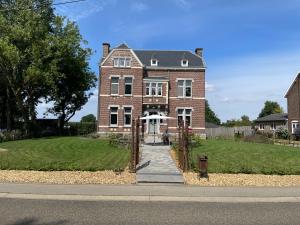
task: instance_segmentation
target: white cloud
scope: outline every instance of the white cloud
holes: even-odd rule
[[[85,18],[93,14],[103,11],[106,6],[113,5],[116,3],[116,0],[87,0],[89,1],[80,2],[72,4],[60,5],[56,7],[56,12],[61,15],[67,16],[68,18],[69,19],[73,21],[77,21]]]
[[[212,92],[216,90],[216,89],[215,85],[211,84],[207,82],[205,82],[205,91],[208,92]]]
[[[191,3],[187,0],[173,0],[176,5],[180,8],[184,10],[189,10],[191,7]]]
[[[238,118],[242,115],[245,114],[249,115],[251,119],[255,119],[263,106],[264,102],[267,100],[271,100],[279,102],[282,107],[286,110],[286,100],[284,96],[300,68],[299,57],[300,59],[300,53],[296,51],[288,51],[284,52],[274,52],[267,54],[255,56],[247,56],[243,57],[222,59],[222,62],[214,62],[208,65],[210,69],[206,72],[206,77],[209,83],[219,84],[216,92],[207,92],[207,98],[211,106],[220,117],[222,121],[226,121],[227,119]]]
[[[146,3],[140,2],[133,2],[131,5],[131,10],[134,12],[138,12],[138,13],[146,11],[148,9],[148,5],[144,4]]]

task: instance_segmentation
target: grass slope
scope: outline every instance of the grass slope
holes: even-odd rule
[[[201,146],[194,148],[192,153],[194,169],[197,164],[197,155],[206,154],[208,157],[209,172],[218,173],[245,173],[268,174],[296,174],[300,175],[300,148],[267,144],[250,143],[239,141],[241,142],[230,140],[207,140],[202,142]]]
[[[122,149],[120,149],[110,146],[106,140],[101,140],[76,137],[59,137],[57,138],[47,138],[26,140],[1,143],[0,148],[8,150],[5,152],[0,152],[0,169],[34,170],[87,170],[91,171],[102,170],[111,170],[120,168],[123,169],[127,166],[129,159],[129,151]]]

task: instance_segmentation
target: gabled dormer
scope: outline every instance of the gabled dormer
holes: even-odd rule
[[[129,48],[127,44],[123,43],[118,46],[114,48],[110,49],[110,45],[107,43],[103,43],[103,56],[101,64],[101,67],[111,67],[125,69],[134,67],[137,68],[141,68],[144,66],[131,48]]]
[[[188,67],[189,63],[188,58],[187,58],[185,53],[184,53],[181,60],[181,67]]]
[[[150,65],[153,66],[158,66],[158,60],[155,56],[154,54],[153,54],[150,60]]]

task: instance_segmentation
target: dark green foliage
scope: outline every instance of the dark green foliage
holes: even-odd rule
[[[80,122],[94,122],[95,124],[96,120],[96,118],[93,114],[89,114],[87,115],[82,117]]]
[[[220,120],[214,112],[210,107],[208,102],[209,101],[205,100],[205,121],[208,122],[213,123],[219,125],[221,124],[221,121]]]
[[[271,101],[267,101],[264,103],[264,107],[261,111],[258,117],[258,118],[265,117],[265,116],[277,113],[282,113],[284,112],[282,108],[277,102]]]
[[[247,115],[243,115],[242,117],[241,115],[241,119],[236,119],[238,120],[233,119],[231,120],[227,120],[225,124],[224,122],[222,125],[227,127],[231,127],[246,126],[251,126],[252,124],[252,123]]]
[[[88,65],[88,60],[91,54],[91,49],[85,48],[86,41],[84,41],[76,24],[54,14],[52,4],[53,0],[0,0],[0,11],[0,127],[5,127],[10,130],[15,128],[15,123],[19,121],[24,121],[23,123],[26,134],[33,133],[34,136],[37,129],[36,118],[36,107],[44,98],[48,101],[52,101],[54,106],[48,111],[58,117],[60,121],[60,128],[64,128],[64,123],[70,120],[75,113],[86,103],[91,94],[88,89],[95,86],[96,77],[91,71]],[[27,9],[25,10],[9,10],[13,8]]]
[[[94,122],[68,122],[66,127],[65,130],[65,134],[68,135],[87,135],[96,132],[96,123]]]
[[[285,140],[289,139],[290,136],[288,130],[281,127],[280,129],[279,127],[278,131],[277,129],[275,133],[277,138],[281,139],[285,139]]]

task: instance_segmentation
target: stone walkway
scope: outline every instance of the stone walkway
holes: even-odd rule
[[[142,145],[141,150],[142,157],[136,175],[138,183],[176,183],[183,184],[184,182],[182,174],[178,169],[175,164],[169,153],[170,146],[160,145],[159,144],[153,145],[153,140],[149,138],[145,139],[146,143]],[[162,141],[157,138],[156,143]]]

